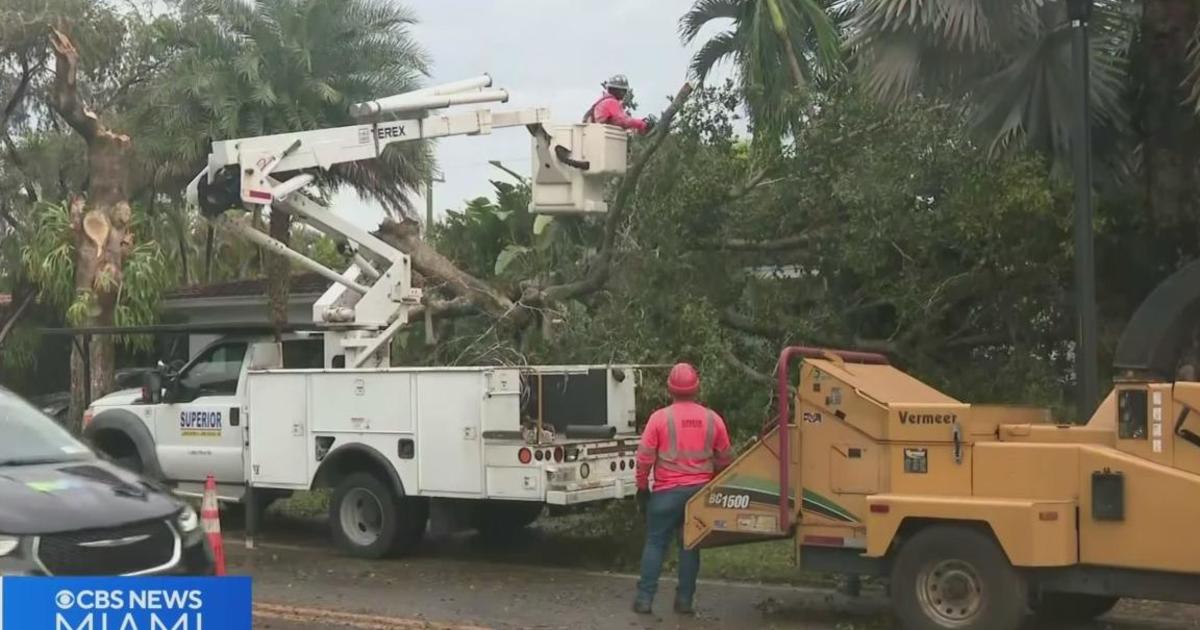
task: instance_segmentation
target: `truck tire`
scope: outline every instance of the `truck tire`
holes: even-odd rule
[[[933,526],[921,530],[901,546],[892,567],[890,586],[894,614],[906,630],[1017,630],[1027,614],[1028,596],[1024,579],[1013,567],[992,537],[966,526]]]
[[[1032,610],[1038,619],[1058,627],[1084,624],[1111,611],[1119,601],[1120,597],[1061,592],[1043,592],[1030,602]]]
[[[369,473],[350,474],[335,488],[330,504],[329,518],[335,543],[345,552],[356,557],[376,559],[390,555],[408,553],[423,539],[430,512],[427,498],[398,496],[391,486]]]
[[[476,502],[473,513],[473,525],[483,538],[491,540],[502,540],[510,538],[524,528],[536,521],[545,507],[542,502],[486,500]]]

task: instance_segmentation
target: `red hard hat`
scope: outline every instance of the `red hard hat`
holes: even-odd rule
[[[669,393],[675,396],[691,396],[697,393],[699,386],[699,376],[697,371],[690,363],[676,363],[670,371],[667,384]]]

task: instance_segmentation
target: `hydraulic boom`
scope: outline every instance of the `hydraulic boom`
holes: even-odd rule
[[[550,111],[540,108],[496,112],[486,109],[444,115],[430,114],[431,110],[473,103],[507,102],[508,91],[492,88],[490,75],[473,78],[352,105],[351,115],[367,119],[362,124],[219,141],[213,143],[206,168],[189,184],[188,198],[207,219],[334,282],[314,306],[313,321],[332,328],[326,337],[326,367],[387,367],[387,343],[408,320],[408,311],[422,301],[421,291],[412,286],[410,257],[340,216],[304,191],[316,181],[316,173],[339,165],[379,158],[390,144],[454,136],[490,134],[496,128],[525,126],[533,137],[534,203],[530,210],[557,213],[604,211],[603,184],[608,176],[625,172],[625,136],[600,125],[572,125],[546,130]],[[246,216],[226,212],[233,207],[256,213],[268,207],[284,211],[349,248],[354,263],[342,273],[332,270],[253,227]]]

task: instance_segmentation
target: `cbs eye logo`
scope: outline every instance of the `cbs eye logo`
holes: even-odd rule
[[[60,609],[67,609],[73,607],[75,600],[74,594],[66,590],[60,590],[55,597],[55,602]]]

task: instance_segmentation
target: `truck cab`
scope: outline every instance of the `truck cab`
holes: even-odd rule
[[[316,335],[290,334],[282,337],[280,353],[273,338],[249,336],[224,337],[204,347],[188,362],[160,368],[162,390],[156,401],[147,398],[148,388],[120,390],[96,400],[84,414],[84,437],[128,469],[152,475],[175,486],[180,494],[200,496],[207,475],[214,475],[222,500],[240,501],[246,478],[244,454],[246,446],[242,409],[246,394],[247,374],[252,367],[281,367],[285,369],[319,368],[322,364],[323,340]]]

